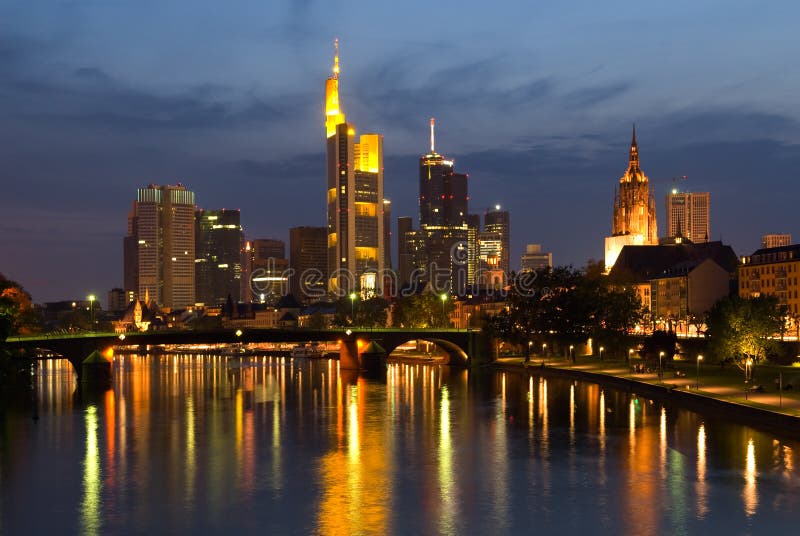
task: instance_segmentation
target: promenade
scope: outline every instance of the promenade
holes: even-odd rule
[[[638,384],[649,387],[660,387],[692,393],[697,396],[710,398],[742,406],[800,418],[800,368],[765,364],[753,366],[753,381],[745,383],[744,371],[731,364],[721,368],[719,364],[701,362],[699,376],[696,361],[674,361],[672,369],[665,369],[661,381],[657,372],[637,373],[623,360],[613,358],[601,360],[596,356],[578,356],[575,363],[563,357],[550,357],[532,356],[527,367],[541,368],[543,362],[545,369],[557,369],[564,372],[574,371],[585,375],[597,375],[597,381],[602,382],[604,376],[610,379],[621,379],[631,383],[634,388]],[[526,367],[522,357],[502,357],[497,360],[499,367]],[[774,381],[782,373],[784,389],[780,391]],[[642,361],[633,359],[634,364]]]

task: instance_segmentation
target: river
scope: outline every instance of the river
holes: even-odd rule
[[[797,441],[594,384],[487,370],[471,371],[430,364],[390,364],[385,377],[369,378],[338,369],[338,361],[254,357],[239,359],[186,355],[116,356],[112,390],[79,390],[67,361],[46,361],[37,371],[35,401],[8,401],[0,415],[0,534],[345,534],[646,534],[749,533],[792,534],[800,524],[800,445]]]

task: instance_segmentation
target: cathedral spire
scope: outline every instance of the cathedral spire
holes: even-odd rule
[[[636,141],[636,137],[635,122],[633,125],[633,131],[631,144],[629,156],[629,163],[631,169],[635,169],[639,167],[639,163],[638,146]]]

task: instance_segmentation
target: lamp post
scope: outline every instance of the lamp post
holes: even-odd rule
[[[696,390],[699,390],[699,381],[700,367],[700,363],[703,359],[703,355],[698,355],[697,358],[697,369]]]
[[[357,296],[355,292],[351,292],[350,296],[349,296],[351,300],[351,325],[355,325],[354,304],[356,297]]]
[[[445,308],[445,304],[447,300],[447,295],[446,293],[442,293],[440,297],[441,298],[442,306],[442,310],[444,325],[444,327],[446,327],[448,323],[446,316]]]
[[[659,354],[659,358],[658,377],[659,381],[662,381],[663,376],[662,367],[662,360],[664,355],[665,355],[663,351],[662,350]]]
[[[86,298],[89,300],[90,304],[90,311],[91,327],[91,331],[94,332],[95,331],[95,327],[94,314],[93,304],[96,298],[95,294],[91,294]]]
[[[544,358],[546,359],[547,356],[546,351],[547,345],[548,344],[544,343],[542,345],[542,353]]]
[[[604,348],[605,347],[601,346],[599,348],[599,358],[602,362],[603,358],[603,354]]]
[[[574,349],[574,345],[570,345],[569,349],[570,353],[570,357],[573,363],[575,363]]]

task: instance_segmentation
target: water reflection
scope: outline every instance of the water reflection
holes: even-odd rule
[[[74,376],[54,363],[41,367],[38,379],[40,422],[34,427],[29,412],[8,418],[0,442],[0,518],[4,534],[62,533],[65,526],[84,534],[196,533],[251,532],[341,534],[482,534],[531,532],[642,534],[695,533],[720,524],[735,533],[745,524],[768,531],[796,518],[800,486],[794,458],[798,443],[630,394],[589,384],[523,374],[470,371],[407,363],[389,365],[385,378],[369,379],[340,369],[336,361],[296,361],[263,357],[229,360],[215,356],[117,356],[113,389],[88,400],[73,398]],[[67,505],[48,516],[25,517],[23,505],[37,503]],[[63,486],[52,487],[52,474],[62,475]]]
[[[81,533],[85,535],[96,535],[100,533],[101,520],[100,515],[100,499],[101,487],[100,464],[100,453],[98,443],[98,425],[97,408],[94,404],[85,409],[85,420],[86,436],[83,478],[83,495],[81,507]]]
[[[746,462],[744,478],[745,482],[743,493],[743,497],[745,512],[748,517],[755,515],[758,505],[758,496],[756,486],[756,469],[755,446],[752,438],[748,440],[746,458]]]

